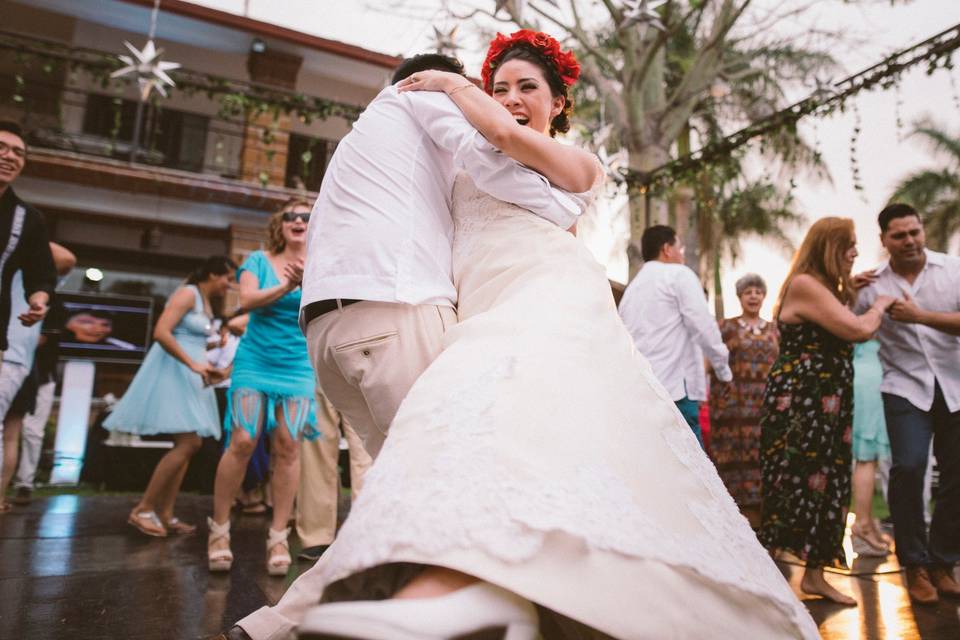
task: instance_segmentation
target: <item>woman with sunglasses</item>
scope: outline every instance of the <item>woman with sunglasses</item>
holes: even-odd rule
[[[304,338],[298,326],[300,290],[306,247],[306,233],[311,207],[302,200],[292,200],[271,217],[268,228],[267,249],[253,252],[238,270],[241,307],[250,313],[249,324],[234,359],[224,423],[227,446],[218,466],[214,490],[214,514],[209,520],[208,562],[210,571],[228,571],[234,559],[230,547],[230,510],[259,437],[265,431],[270,440],[273,473],[272,478],[273,514],[266,547],[268,574],[278,576],[285,575],[291,562],[287,540],[290,530],[288,525],[299,481],[299,444],[302,433],[309,438],[315,437],[315,381]]]

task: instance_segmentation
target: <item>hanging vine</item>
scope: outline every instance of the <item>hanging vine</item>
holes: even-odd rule
[[[730,164],[734,152],[758,137],[782,130],[795,130],[799,120],[809,115],[824,116],[838,110],[843,110],[848,100],[863,91],[896,87],[899,76],[908,69],[925,64],[928,76],[940,69],[952,69],[951,55],[960,45],[960,23],[922,42],[889,56],[879,63],[834,85],[830,91],[818,91],[809,97],[783,109],[724,138],[710,142],[698,150],[663,165],[649,172],[622,170],[626,181],[639,186],[642,192],[663,193],[677,183],[688,183],[696,179],[705,166]]]
[[[284,114],[295,116],[305,123],[336,117],[352,122],[360,115],[362,107],[324,98],[280,90],[251,83],[242,82],[208,74],[182,69],[170,73],[176,82],[176,90],[188,96],[203,94],[219,103],[219,115],[225,118],[254,117],[271,112],[278,116]],[[105,90],[122,85],[123,81],[111,79],[109,75],[123,65],[114,55],[105,52],[82,48],[70,47],[57,43],[0,31],[0,55],[12,57],[17,66],[32,67],[34,62],[39,62],[39,68],[49,76],[62,67],[72,72],[83,71]],[[16,73],[13,101],[22,102],[25,85],[23,74]]]
[[[852,106],[853,122],[853,126],[850,141],[850,162],[853,188],[858,192],[863,193],[864,189],[858,156],[858,147],[862,129],[862,117],[857,103],[853,102]]]

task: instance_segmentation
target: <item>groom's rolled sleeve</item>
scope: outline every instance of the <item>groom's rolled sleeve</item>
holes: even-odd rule
[[[584,201],[552,186],[544,176],[525,167],[496,149],[473,127],[453,101],[445,94],[437,92],[406,92],[399,95],[408,98],[411,113],[434,143],[453,154],[455,164],[465,170],[479,189],[498,199],[524,208],[564,229],[570,228],[587,207]]]

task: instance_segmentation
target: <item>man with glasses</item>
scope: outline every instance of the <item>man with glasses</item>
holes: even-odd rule
[[[8,346],[7,333],[10,322],[12,281],[15,273],[22,271],[23,295],[29,307],[15,319],[25,326],[31,326],[43,320],[47,313],[50,296],[56,284],[56,274],[42,215],[18,198],[11,186],[23,170],[26,160],[26,147],[20,127],[14,123],[0,121],[0,358]],[[5,416],[13,399],[19,390],[28,371],[22,366],[5,366],[0,369],[0,419]],[[0,512],[10,508],[0,498]],[[3,446],[0,437],[0,461]]]

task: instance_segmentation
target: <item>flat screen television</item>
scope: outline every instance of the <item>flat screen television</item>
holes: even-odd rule
[[[59,356],[64,359],[78,359],[108,362],[128,362],[137,363],[143,359],[149,346],[152,327],[153,298],[102,294],[59,292],[55,295],[62,306],[63,324],[60,328]]]

